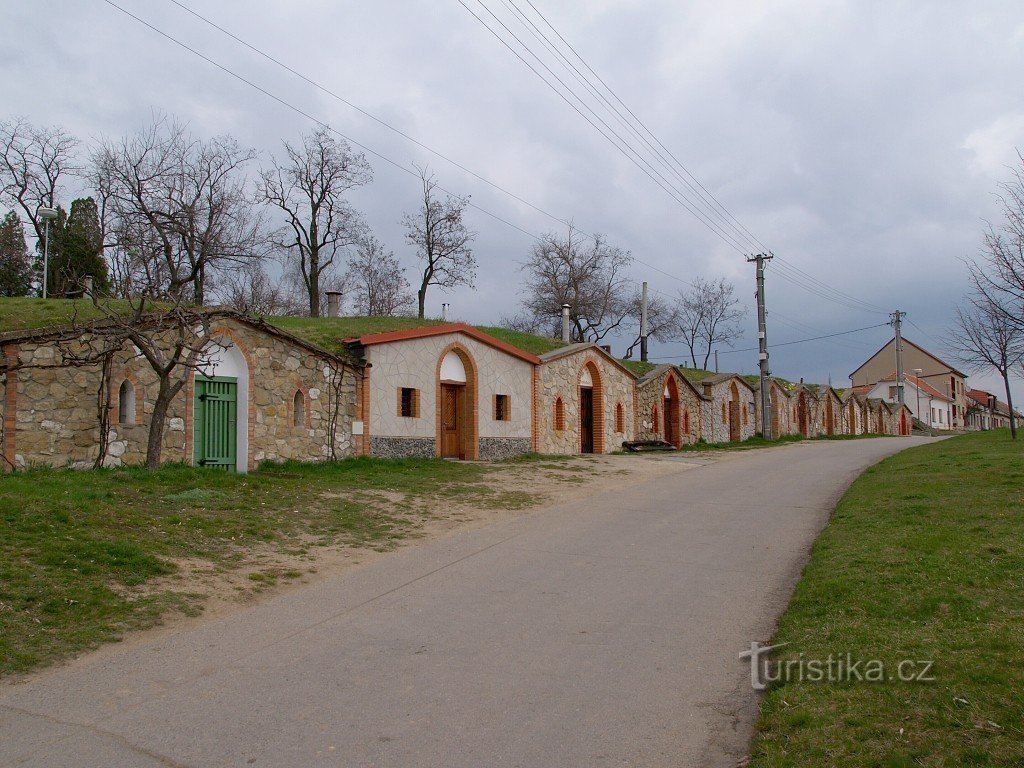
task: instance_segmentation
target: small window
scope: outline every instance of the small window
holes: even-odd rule
[[[889,400],[893,401],[897,401],[897,386],[891,386],[888,388],[889,392]]]
[[[615,421],[615,431],[618,433],[625,433],[625,422],[623,405],[620,402],[616,404]]]
[[[292,419],[294,427],[301,427],[305,426],[306,418],[305,398],[301,390],[296,390],[293,399],[293,408]]]
[[[417,418],[419,415],[419,389],[403,387],[398,389],[398,415],[402,417],[411,418]]]
[[[556,431],[563,431],[565,428],[565,410],[564,403],[561,397],[557,397],[554,406],[554,427]]]
[[[510,421],[510,399],[509,395],[501,394],[494,395],[494,419],[497,421]]]
[[[727,423],[728,420],[726,406],[724,400],[721,404],[721,418],[723,423]]]
[[[118,423],[121,425],[134,425],[136,411],[134,386],[130,380],[126,379],[120,385],[118,393]]]
[[[683,416],[683,432],[686,434],[690,434],[691,430],[690,419],[690,413],[688,407],[684,407]]]

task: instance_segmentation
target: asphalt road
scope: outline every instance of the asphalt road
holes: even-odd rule
[[[0,765],[57,768],[179,766],[428,766],[436,768],[603,766],[733,766],[745,754],[758,702],[738,653],[755,640],[768,641],[804,563],[810,546],[842,492],[864,467],[926,438],[887,438],[803,444],[726,454],[703,466],[680,463],[680,472],[596,498],[562,505],[411,547],[225,617],[89,656],[20,684],[0,687]]]

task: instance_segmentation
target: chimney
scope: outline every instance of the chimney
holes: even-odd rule
[[[442,322],[448,322],[448,313],[449,303],[442,303],[442,309],[441,318]]]
[[[328,317],[340,317],[341,295],[342,295],[340,291],[332,290],[326,291],[328,303]]]
[[[570,305],[566,303],[562,305],[562,341],[566,344],[570,343],[570,322],[569,315]]]
[[[94,277],[90,274],[88,274],[83,277],[83,295],[86,297],[92,297],[94,288]]]

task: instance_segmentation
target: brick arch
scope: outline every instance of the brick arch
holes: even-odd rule
[[[442,452],[442,426],[441,422],[442,410],[441,368],[444,358],[453,351],[461,360],[466,372],[465,395],[466,404],[464,410],[464,414],[466,422],[463,428],[465,460],[479,460],[479,438],[478,367],[472,355],[466,347],[459,342],[452,342],[442,349],[437,358],[435,374],[436,406],[435,423],[435,455],[440,456]]]
[[[665,432],[664,439],[677,448],[682,446],[682,438],[680,432],[680,411],[681,403],[680,388],[674,373],[670,371],[666,379],[662,392],[664,397],[664,390],[668,389],[669,395],[665,404],[664,417],[668,428]],[[688,428],[682,431],[688,432]]]
[[[587,358],[581,365],[577,373],[577,397],[579,398],[580,383],[585,370],[589,371],[592,380],[593,400],[593,446],[595,454],[603,454],[605,450],[605,421],[604,384],[599,365],[591,358]],[[582,416],[580,416],[580,425],[578,425],[579,449],[582,453]]]

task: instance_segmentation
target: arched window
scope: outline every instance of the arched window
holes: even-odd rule
[[[301,390],[297,389],[293,398],[293,426],[298,427],[304,427],[306,422],[305,403],[305,399]]]
[[[559,395],[556,399],[554,407],[554,430],[561,431],[565,429],[565,407],[562,399]]]
[[[624,409],[622,403],[620,402],[616,404],[615,419],[615,431],[618,433],[625,433],[625,428]]]
[[[660,432],[659,415],[658,409],[656,405],[652,407],[651,416],[652,428],[653,434],[658,434]]]
[[[118,423],[122,425],[134,425],[135,421],[136,406],[134,386],[130,380],[126,379],[120,385],[118,393]]]

